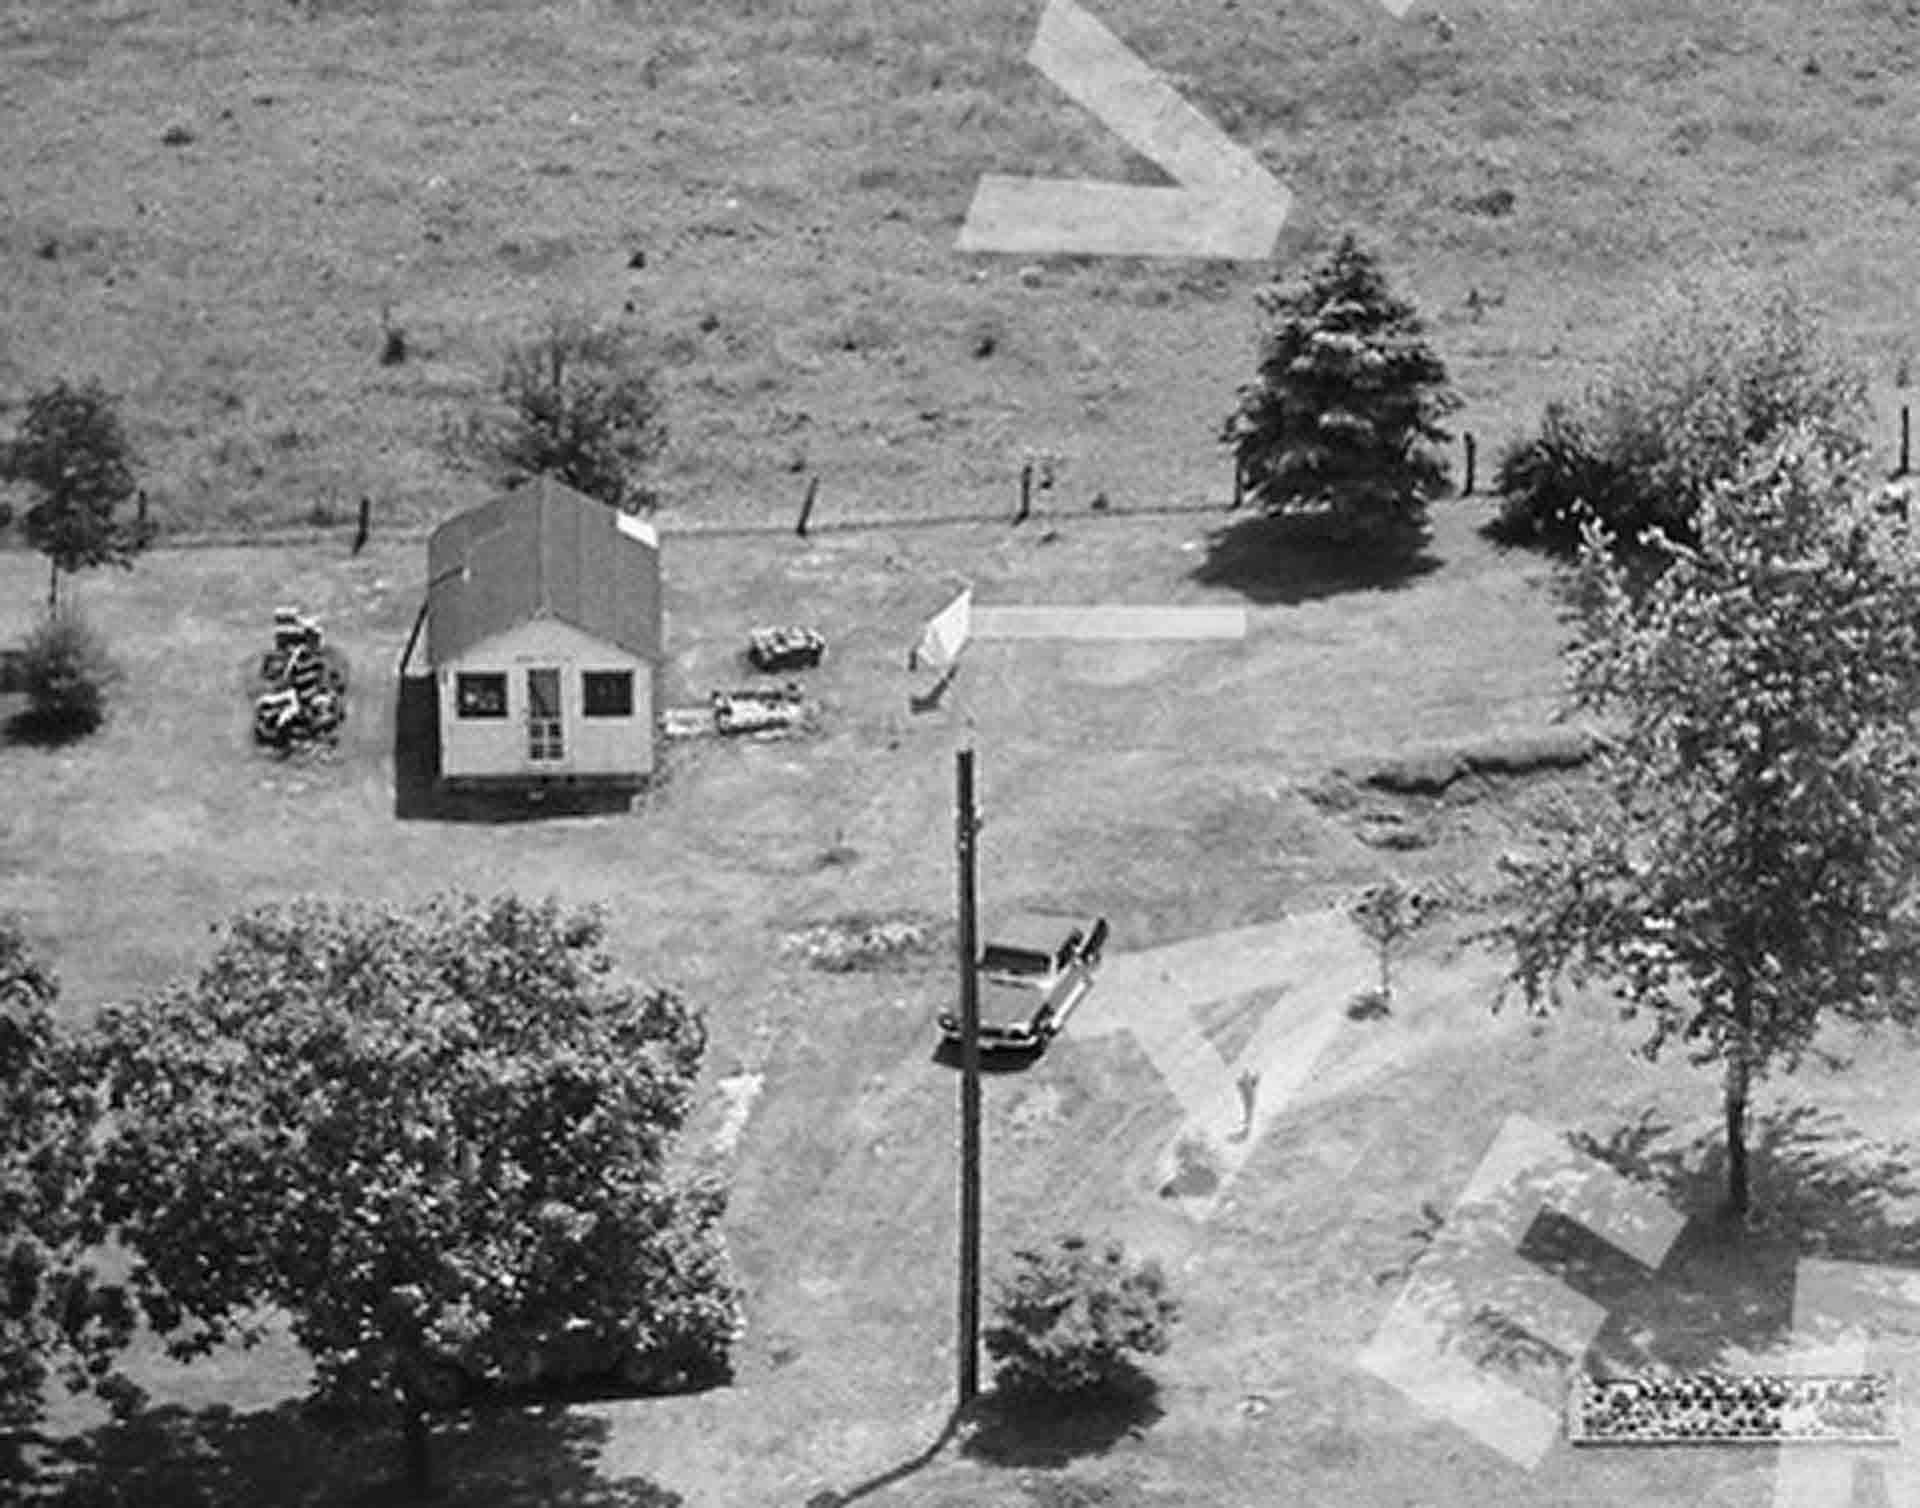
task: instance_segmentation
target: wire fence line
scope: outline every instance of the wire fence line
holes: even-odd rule
[[[1226,520],[1243,509],[1243,481],[1236,471],[1230,498],[1133,504],[1112,502],[1104,492],[1077,507],[1035,506],[1035,470],[1030,462],[1018,472],[1018,509],[834,517],[829,506],[816,520],[822,478],[818,473],[810,477],[796,517],[790,522],[771,517],[750,522],[683,522],[656,513],[646,518],[663,540],[789,536],[805,539],[820,535],[976,526],[1043,527],[1051,522],[1094,522],[1148,517],[1209,515]],[[355,555],[369,540],[369,515],[363,507],[358,520],[282,529],[183,531],[159,530],[155,549],[290,548],[320,545],[352,532]],[[1464,464],[1456,496],[1476,495],[1479,435],[1464,427],[1454,435]],[[1904,403],[1899,408],[1895,479],[1909,476],[1911,469],[1911,406]],[[415,523],[383,524],[378,531],[382,539],[423,543],[438,525]],[[30,550],[19,530],[0,536],[0,552]],[[1051,491],[1050,484],[1042,480],[1038,490]]]

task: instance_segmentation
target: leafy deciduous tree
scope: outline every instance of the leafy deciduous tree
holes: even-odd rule
[[[723,1198],[715,1182],[668,1167],[670,1143],[687,1114],[705,1036],[697,1016],[670,991],[643,993],[612,975],[599,913],[449,896],[411,913],[306,901],[238,917],[199,980],[133,1007],[105,1010],[84,1045],[111,1105],[97,1186],[100,1213],[136,1258],[133,1286],[175,1355],[188,1358],[248,1328],[260,1304],[282,1310],[315,1363],[321,1398],[351,1408],[399,1408],[414,1488],[430,1482],[428,1420],[435,1371],[451,1362],[501,1377],[584,1321],[595,1332],[631,1334],[647,1352],[725,1356],[740,1315],[715,1223]]]
[[[1746,1133],[1751,1087],[1771,1070],[1791,1071],[1810,1049],[1823,1018],[1913,1024],[1920,935],[1913,880],[1920,871],[1920,751],[1911,722],[1920,699],[1920,584],[1910,557],[1870,509],[1866,477],[1817,427],[1795,427],[1702,503],[1698,549],[1667,543],[1672,564],[1637,593],[1603,529],[1589,524],[1580,562],[1583,632],[1570,657],[1574,704],[1589,711],[1619,713],[1620,735],[1600,748],[1598,789],[1550,835],[1545,856],[1511,861],[1510,912],[1489,931],[1513,950],[1512,976],[1535,1009],[1557,996],[1560,976],[1610,978],[1626,1018],[1650,1016],[1649,1060],[1676,1038],[1690,1045],[1694,1062],[1722,1064],[1729,1210],[1743,1216],[1750,1204]]]
[[[112,1397],[112,1359],[130,1337],[134,1317],[124,1291],[100,1280],[83,1255],[99,1234],[86,1223],[83,1199],[95,1102],[84,1081],[74,1074],[52,1015],[59,990],[54,974],[30,953],[15,922],[0,919],[0,1482],[18,1465],[18,1448],[39,1417],[52,1359],[62,1358],[62,1379],[75,1391],[90,1386]]]
[[[49,614],[57,609],[59,576],[110,563],[127,569],[151,541],[151,533],[138,522],[117,519],[117,510],[135,493],[134,457],[112,398],[97,381],[74,387],[63,381],[29,397],[20,431],[4,452],[6,476],[31,486],[39,497],[23,517],[27,539],[50,561]]]
[[[1375,948],[1380,968],[1379,999],[1384,1004],[1392,999],[1391,958],[1397,946],[1430,919],[1437,907],[1436,899],[1426,892],[1407,884],[1396,875],[1367,887],[1353,897],[1348,914]]]
[[[482,432],[482,449],[508,485],[545,474],[621,510],[633,511],[655,500],[644,473],[666,447],[664,400],[652,374],[640,366],[621,331],[594,326],[578,316],[554,316],[539,337],[510,351],[504,366],[500,390],[510,410],[502,425]]]
[[[1682,544],[1694,540],[1694,517],[1709,489],[1734,477],[1751,457],[1796,424],[1813,426],[1836,453],[1863,454],[1861,435],[1868,411],[1865,371],[1828,348],[1815,312],[1791,283],[1762,282],[1728,267],[1664,289],[1606,373],[1576,400],[1549,402],[1539,433],[1506,449],[1495,479],[1503,506],[1492,532],[1508,542],[1576,543],[1582,519],[1596,518],[1623,544],[1654,526]]]
[[[1446,368],[1427,343],[1414,306],[1392,293],[1374,258],[1348,233],[1325,262],[1301,281],[1270,284],[1255,296],[1266,319],[1256,381],[1242,387],[1238,406],[1225,425],[1222,439],[1233,445],[1251,498],[1271,512],[1327,508],[1338,525],[1352,532],[1379,533],[1417,522],[1446,482],[1446,465],[1427,448],[1449,438],[1439,421],[1460,404],[1449,389]]]

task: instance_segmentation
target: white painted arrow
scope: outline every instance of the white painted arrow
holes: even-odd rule
[[[1181,186],[1158,188],[1079,179],[1042,179],[987,175],[981,181],[958,240],[960,251],[1259,260],[1269,257],[1292,198],[1248,150],[1238,146],[1073,0],[1049,0],[1028,60],[1060,88]]]

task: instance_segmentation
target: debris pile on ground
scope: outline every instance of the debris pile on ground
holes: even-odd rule
[[[262,657],[259,679],[269,688],[256,695],[253,722],[255,741],[280,751],[335,740],[346,713],[347,676],[343,658],[325,645],[319,623],[290,607],[275,610],[274,648]]]
[[[1895,1435],[1892,1378],[1886,1374],[1827,1376],[1695,1373],[1604,1378],[1581,1376],[1574,1381],[1569,1402],[1569,1436],[1575,1444],[1648,1444],[1802,1440],[1890,1441]]]
[[[912,918],[855,915],[817,924],[788,937],[788,946],[801,953],[813,966],[831,972],[846,972],[879,967],[895,959],[927,950],[933,943],[931,928],[925,923]]]
[[[716,731],[712,706],[667,708],[662,715],[662,732],[671,741],[711,735]]]
[[[818,666],[824,656],[827,641],[816,630],[798,626],[755,628],[750,635],[748,658],[755,668],[768,673]]]
[[[717,732],[726,736],[749,734],[783,736],[802,729],[809,721],[810,707],[800,687],[790,682],[778,688],[758,688],[712,692],[713,723]]]
[[[1603,740],[1595,731],[1580,727],[1550,727],[1534,733],[1494,736],[1463,743],[1416,750],[1357,767],[1348,767],[1339,772],[1360,784],[1399,794],[1438,795],[1467,774],[1514,778],[1583,765],[1600,750]]]

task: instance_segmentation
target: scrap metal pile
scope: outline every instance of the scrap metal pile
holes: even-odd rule
[[[283,751],[324,741],[333,742],[345,717],[347,683],[345,666],[339,654],[325,647],[318,622],[289,607],[275,610],[274,648],[261,658],[260,677],[270,688],[256,696],[253,723],[255,742]]]
[[[808,706],[801,687],[790,682],[781,687],[712,692],[713,727],[721,735],[757,734],[778,735],[798,730],[807,722]]]
[[[777,672],[818,666],[825,652],[827,642],[816,630],[798,626],[756,628],[750,633],[748,657],[755,668],[764,672]]]

